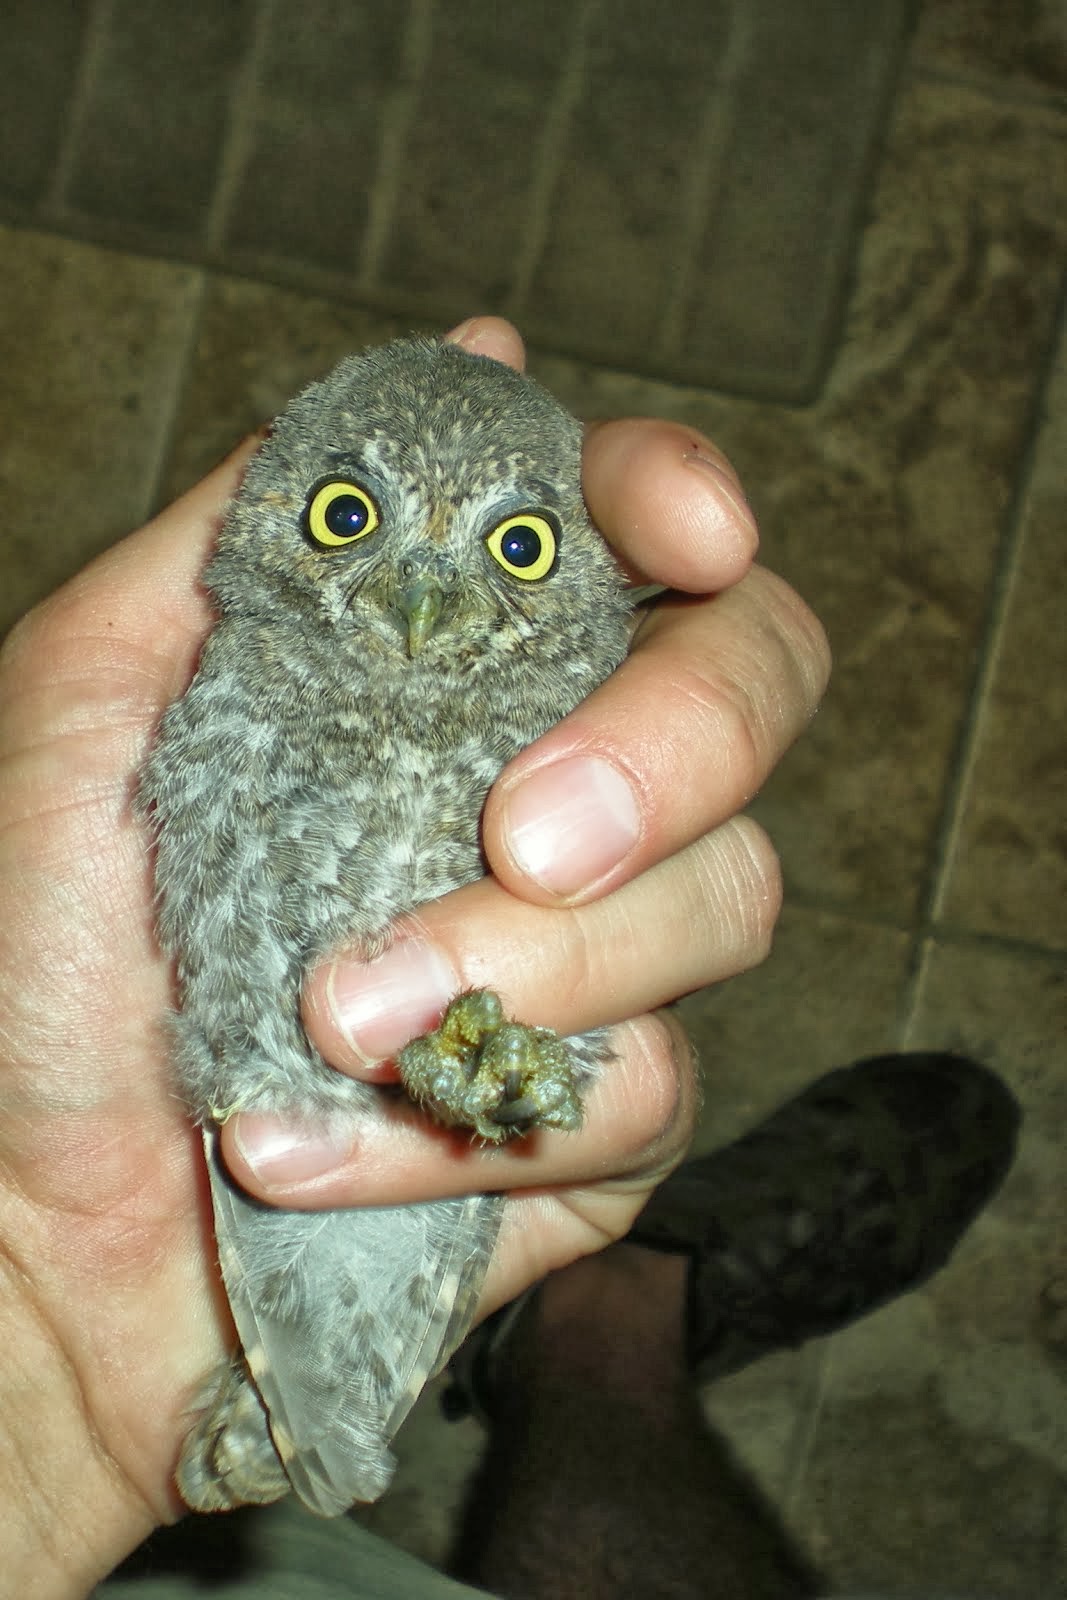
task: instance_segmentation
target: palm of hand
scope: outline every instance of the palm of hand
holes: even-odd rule
[[[5,1042],[0,1094],[0,1250],[14,1291],[23,1291],[66,1373],[69,1395],[100,1446],[149,1505],[153,1521],[171,1513],[168,1482],[190,1382],[225,1347],[226,1315],[212,1280],[198,1143],[170,1086],[160,1022],[169,1002],[170,980],[152,934],[151,889],[143,839],[128,809],[132,777],[173,680],[159,649],[127,629],[112,571],[125,565],[117,550],[9,642],[0,687],[0,893],[10,910],[0,933],[0,1034]]]

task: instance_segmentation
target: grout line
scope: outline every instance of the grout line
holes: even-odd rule
[[[75,163],[81,147],[81,133],[95,87],[99,68],[112,22],[115,0],[93,0],[82,38],[80,57],[76,71],[64,133],[60,141],[51,177],[44,191],[39,209],[43,216],[64,212],[66,208],[65,198]]]
[[[958,732],[946,782],[941,812],[930,852],[908,973],[902,988],[899,1021],[904,1031],[910,1030],[915,1013],[927,940],[932,933],[941,931],[939,923],[977,757],[980,721],[994,682],[1009,605],[1014,588],[1025,531],[1025,514],[1058,351],[1067,322],[1067,273],[1061,282],[1059,299],[1039,365],[1015,478],[1005,511],[990,584],[984,620],[979,635],[971,689]]]
[[[583,0],[575,9],[570,37],[552,98],[547,108],[537,156],[526,202],[526,227],[519,247],[516,252],[513,279],[505,300],[506,313],[513,318],[521,314],[527,303],[536,271],[543,258],[550,228],[555,193],[563,166],[573,118],[585,89],[591,29],[599,8],[599,0]]]
[[[1067,1484],[1061,1476],[1057,1476],[1049,1485],[1049,1495],[1047,1523],[1041,1543],[1042,1561],[1045,1577],[1043,1592],[1053,1595],[1063,1576],[1063,1556],[1061,1539],[1062,1529],[1067,1526]]]
[[[397,203],[402,191],[402,178],[408,137],[432,51],[434,0],[411,0],[402,43],[399,82],[383,118],[377,170],[369,197],[367,223],[362,237],[361,260],[356,266],[358,288],[364,292],[373,290],[378,281],[391,232]]]
[[[909,73],[915,82],[968,91],[996,103],[1024,112],[1041,112],[1061,117],[1067,109],[1067,96],[1061,91],[1052,90],[1046,91],[1029,83],[978,71],[936,65],[920,57],[912,60]]]
[[[275,10],[275,0],[260,0],[256,8],[251,37],[243,58],[234,75],[213,191],[208,205],[203,230],[204,248],[209,251],[221,250],[234,198],[251,156],[255,133],[254,113],[259,97],[261,73]]]
[[[782,1499],[782,1511],[786,1520],[795,1526],[799,1519],[797,1515],[824,1410],[829,1388],[829,1373],[832,1356],[829,1341],[823,1340],[819,1351],[807,1402],[790,1435],[786,1479]]]
[[[174,452],[178,422],[184,397],[188,389],[203,326],[208,287],[213,275],[203,268],[198,268],[190,303],[188,322],[184,339],[176,361],[167,418],[161,430],[155,463],[148,479],[145,516],[155,516],[163,507],[163,489]],[[234,448],[239,441],[233,440]]]
[[[198,240],[160,234],[138,224],[71,211],[32,212],[0,197],[0,225],[137,256],[216,272],[232,280],[262,284],[296,295],[333,300],[342,305],[355,306],[432,333],[464,311],[446,298],[397,291],[394,285],[356,281],[325,268],[262,253],[252,261],[232,246],[212,256]],[[720,383],[683,380],[635,357],[580,354],[543,337],[530,348],[542,357],[569,364],[583,372],[650,383],[693,404],[705,399],[775,407],[787,416],[804,413],[810,401],[774,392],[773,386],[762,390],[724,380]]]
[[[919,928],[912,940],[908,960],[899,990],[893,1023],[893,1037],[896,1050],[905,1052],[917,1048],[916,1023],[922,1009],[929,969],[929,958],[934,941],[929,928]]]
[[[724,176],[721,162],[716,172],[716,156],[727,147],[726,132],[734,116],[737,89],[742,67],[752,54],[754,32],[748,7],[731,7],[727,35],[715,81],[708,84],[703,114],[694,135],[682,213],[682,228],[676,243],[677,259],[672,276],[665,278],[664,305],[653,347],[658,360],[676,359],[683,338],[696,278],[698,256]]]
[[[785,911],[797,909],[807,913],[831,916],[867,928],[913,935],[916,941],[932,938],[944,943],[1039,960],[1067,961],[1067,948],[1040,943],[1017,936],[970,928],[948,921],[932,921],[924,917],[911,918],[871,909],[855,902],[825,894],[811,893],[786,887]]]
[[[916,929],[917,940],[925,940],[955,947],[1031,960],[1067,964],[1067,950],[1054,946],[1039,944],[1019,938],[986,933],[961,927],[947,922],[925,924]]]
[[[68,119],[55,164],[39,210],[45,217],[70,216],[65,197],[81,143],[81,133],[94,90],[101,61],[114,20],[115,0],[94,0],[83,34],[81,55],[72,89]],[[175,360],[169,407],[159,431],[155,459],[146,469],[141,513],[147,519],[158,506],[167,466],[173,450],[175,426],[200,335],[208,276],[201,261],[187,262],[192,278],[188,318],[185,335]],[[32,226],[50,236],[71,237],[71,232],[39,221]],[[156,257],[177,265],[173,257],[162,252]],[[75,238],[84,237],[78,231],[72,231]]]

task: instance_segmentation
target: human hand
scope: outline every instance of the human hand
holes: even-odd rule
[[[0,931],[0,1320],[7,1356],[0,1394],[11,1584],[25,1571],[41,1594],[80,1594],[155,1525],[179,1511],[169,1482],[193,1390],[231,1342],[228,1312],[216,1277],[200,1145],[169,1085],[164,1022],[171,980],[155,944],[146,846],[129,799],[161,710],[186,686],[211,617],[195,579],[254,440],[145,529],[119,544],[36,611],[9,639],[0,672],[0,880],[9,912]],[[486,844],[497,876],[430,907],[419,920],[463,982],[492,981],[519,1012],[568,1030],[641,1014],[664,999],[751,963],[765,948],[778,899],[773,853],[752,823],[724,822],[756,787],[813,708],[826,666],[819,631],[799,601],[774,579],[747,570],[755,541],[731,502],[738,490],[724,468],[681,465],[691,434],[668,423],[617,423],[590,432],[586,478],[591,507],[610,538],[643,574],[697,594],[734,584],[712,602],[668,599],[647,619],[636,654],[601,694],[509,767],[486,809]],[[338,1175],[270,1196],[300,1205],[412,1200],[469,1186],[517,1187],[484,1310],[557,1264],[623,1231],[647,1190],[684,1150],[696,1097],[687,1051],[672,1024],[643,1015],[616,1034],[619,1062],[593,1096],[585,1130],[570,1141],[544,1137],[532,1155],[486,1152],[452,1165],[412,1134],[365,1152]],[[523,875],[512,831],[519,777],[544,771],[547,758],[594,749],[634,779],[643,826],[624,863],[561,898]],[[336,1066],[374,1078],[337,1027],[330,1001],[351,1003],[359,984],[344,966],[309,983],[306,1014],[312,1036]],[[382,1055],[421,1025],[410,1008],[360,1030],[364,1050]],[[464,342],[514,360],[514,334],[490,320],[472,325]]]

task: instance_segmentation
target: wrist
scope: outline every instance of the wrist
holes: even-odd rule
[[[9,1591],[42,1600],[73,1600],[86,1595],[156,1524],[149,1505],[123,1473],[98,1434],[76,1370],[42,1316],[24,1277],[6,1258],[0,1257],[0,1442],[0,1502],[4,1507],[4,1564]]]

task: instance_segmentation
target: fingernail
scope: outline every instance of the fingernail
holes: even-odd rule
[[[434,945],[415,937],[394,942],[381,956],[367,963],[336,962],[327,974],[326,993],[333,1023],[354,1052],[368,1063],[391,1057],[410,1040],[434,1027],[446,1005],[462,987],[462,981],[444,954]]]
[[[731,509],[740,525],[752,539],[758,539],[758,526],[752,509],[736,482],[720,463],[696,447],[685,453],[683,457],[684,462],[712,480],[716,488],[717,498]]]
[[[318,1177],[338,1167],[351,1155],[353,1141],[350,1133],[320,1128],[303,1128],[251,1113],[243,1113],[234,1121],[234,1146],[264,1188],[285,1186]]]
[[[561,896],[572,895],[598,881],[628,855],[640,837],[640,811],[629,783],[616,768],[598,757],[568,758],[536,770],[509,794],[506,808],[505,831],[509,851],[519,868],[546,890]]]

